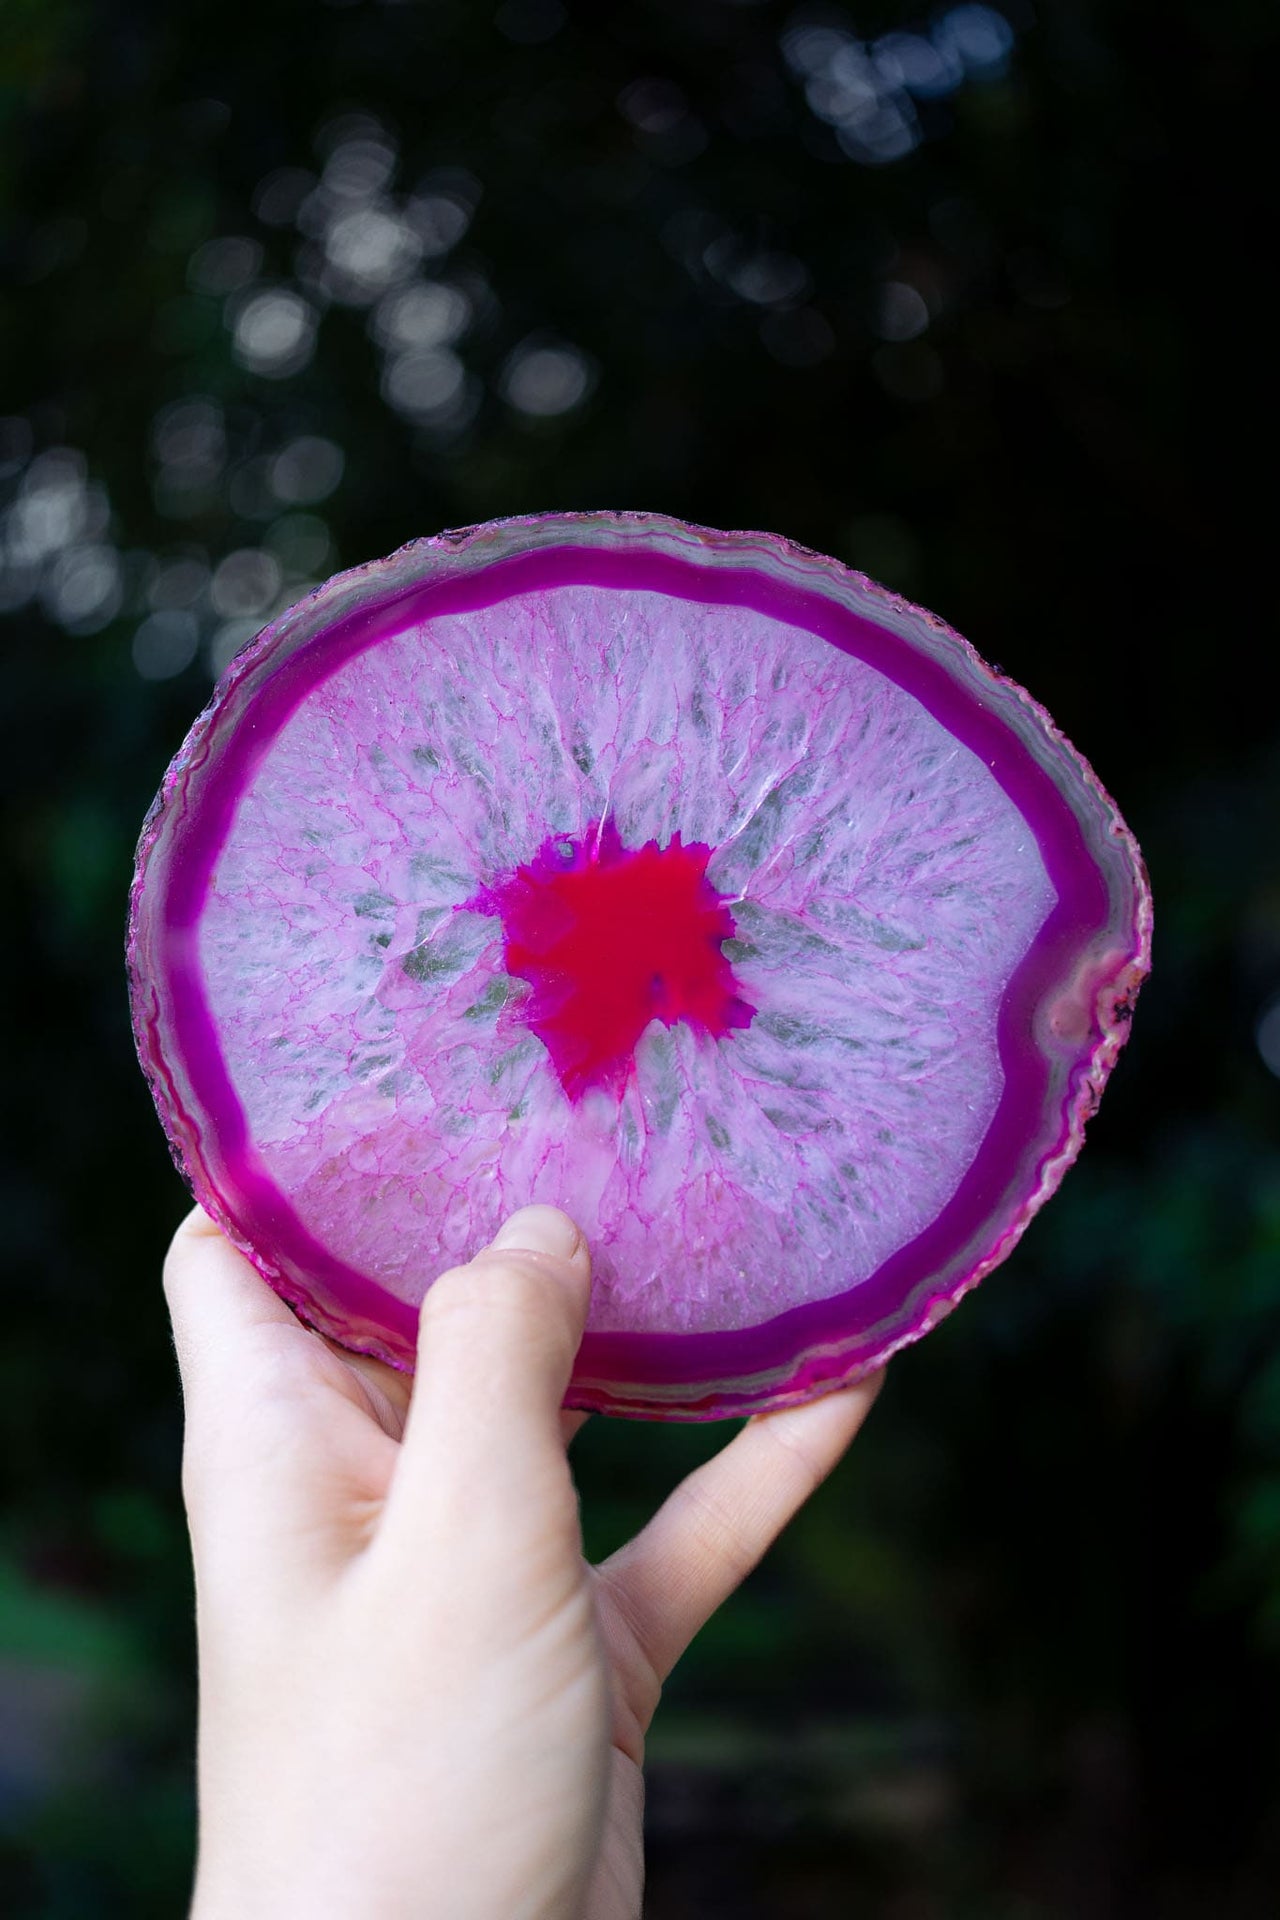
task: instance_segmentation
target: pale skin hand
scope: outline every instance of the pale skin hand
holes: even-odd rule
[[[700,1626],[732,1592],[848,1446],[876,1395],[879,1376],[804,1406],[757,1418],[680,1485],[637,1537],[597,1569],[586,1565],[566,1447],[583,1418],[560,1410],[587,1311],[590,1259],[575,1226],[557,1210],[531,1206],[509,1220],[491,1247],[432,1286],[423,1312],[416,1386],[380,1364],[346,1355],[304,1328],[198,1209],[177,1232],[165,1271],[187,1409],[184,1480],[196,1565],[201,1693],[199,1768],[201,1843],[192,1920],[636,1920],[642,1908],[642,1745],[665,1678]]]

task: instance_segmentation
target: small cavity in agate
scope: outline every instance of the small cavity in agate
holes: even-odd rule
[[[330,1252],[415,1303],[433,1272],[484,1243],[510,1208],[536,1198],[569,1210],[591,1239],[596,1276],[591,1326],[604,1332],[738,1329],[856,1285],[937,1217],[974,1159],[1003,1088],[996,1022],[1004,991],[1055,900],[1033,836],[988,768],[897,684],[818,637],[755,611],[584,584],[544,590],[412,628],[347,659],[297,707],[266,749],[220,853],[198,937],[209,1008],[261,1167]],[[610,902],[625,918],[612,944],[604,931]]]

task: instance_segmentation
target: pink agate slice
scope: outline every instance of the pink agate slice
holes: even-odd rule
[[[763,534],[719,534],[645,515],[565,515],[499,523],[414,543],[386,561],[335,578],[238,656],[173,763],[141,837],[129,946],[136,1038],[175,1156],[203,1205],[306,1320],[353,1348],[411,1367],[417,1308],[430,1278],[483,1245],[511,1209],[534,1200],[563,1206],[590,1236],[596,1284],[569,1403],[619,1413],[709,1418],[787,1404],[857,1377],[930,1328],[1010,1249],[1077,1153],[1149,963],[1150,901],[1136,845],[1095,776],[1037,706],[937,621],[835,563]]]

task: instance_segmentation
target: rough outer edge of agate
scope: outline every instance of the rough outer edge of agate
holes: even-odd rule
[[[175,756],[142,826],[131,887],[126,951],[134,1041],[176,1166],[204,1210],[304,1322],[349,1348],[406,1369],[404,1351],[374,1333],[361,1334],[306,1293],[243,1231],[205,1170],[197,1142],[181,1130],[162,1052],[152,1039],[148,1000],[152,990],[138,959],[140,914],[149,861],[187,775],[195,769],[225,707],[250,680],[269,680],[272,670],[360,605],[393,599],[449,573],[473,574],[537,548],[580,544],[619,549],[665,536],[711,563],[750,565],[754,554],[789,570],[800,588],[850,608],[846,593],[890,617],[892,631],[903,618],[924,626],[937,646],[958,651],[973,676],[988,683],[1003,703],[1011,699],[1072,769],[1098,812],[1097,832],[1118,844],[1133,882],[1129,951],[1092,1009],[1097,1030],[1092,1046],[1080,1051],[1059,1134],[1040,1159],[1038,1179],[986,1252],[892,1338],[859,1357],[799,1350],[770,1383],[690,1383],[682,1396],[610,1380],[573,1379],[566,1405],[630,1417],[702,1421],[793,1405],[866,1376],[937,1326],[982,1279],[1007,1258],[1081,1150],[1085,1131],[1128,1033],[1133,1004],[1150,967],[1153,902],[1138,843],[1090,765],[1025,689],[989,665],[969,642],[936,616],[839,562],[777,535],[754,531],[722,532],[652,513],[612,511],[516,516],[413,540],[388,556],[334,576],[253,637],[233,658]]]

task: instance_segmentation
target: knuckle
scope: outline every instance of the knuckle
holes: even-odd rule
[[[780,1465],[790,1479],[797,1483],[795,1491],[798,1497],[807,1498],[829,1474],[831,1462],[797,1430],[797,1423],[780,1419],[772,1424],[763,1424],[763,1432]]]
[[[539,1320],[545,1317],[549,1300],[554,1290],[535,1254],[485,1251],[466,1266],[449,1269],[436,1280],[425,1295],[422,1318],[436,1327],[460,1320],[464,1325],[479,1316],[489,1320],[497,1309],[505,1318]]]
[[[702,1484],[695,1475],[685,1483],[684,1496],[692,1510],[692,1525],[706,1557],[726,1568],[740,1580],[756,1565],[759,1554],[737,1517]]]

